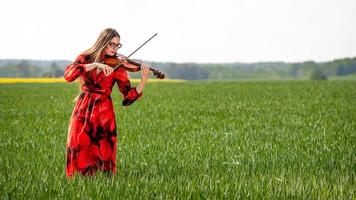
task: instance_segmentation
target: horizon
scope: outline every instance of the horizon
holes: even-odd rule
[[[145,60],[141,60],[143,61],[152,63],[156,62],[161,63],[167,63],[186,64],[190,64],[188,63],[197,64],[204,64],[202,65],[209,64],[233,64],[237,63],[246,64],[273,63],[283,63],[287,64],[292,63],[302,63],[307,62],[324,63],[331,62],[336,60],[351,59],[355,59],[356,57],[356,56],[350,56],[352,57],[347,57],[337,58],[330,60],[322,61],[308,60],[291,62],[283,61],[277,61],[279,60],[273,61],[266,61],[246,62],[237,61],[233,62],[181,62],[163,61],[159,61]],[[14,60],[19,61],[23,60],[30,61],[49,62],[53,62],[51,61],[58,62],[72,62],[72,60],[60,59],[37,59],[15,58],[0,58],[0,60]]]

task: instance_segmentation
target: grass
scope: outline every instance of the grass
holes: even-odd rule
[[[116,86],[112,94],[118,126],[118,141],[117,158],[118,172],[115,177],[109,178],[100,173],[92,178],[75,177],[72,181],[65,178],[65,145],[70,114],[74,105],[72,101],[78,92],[78,86],[74,84],[53,83],[49,84],[0,84],[0,199],[62,199],[66,198],[77,199],[217,199],[284,199],[289,198],[306,199],[355,199],[356,147],[356,81],[281,81],[229,82],[216,82],[154,83],[146,85],[143,98],[128,107],[121,107],[121,97]]]

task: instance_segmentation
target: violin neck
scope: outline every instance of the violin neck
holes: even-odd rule
[[[135,60],[130,59],[126,59],[126,61],[130,62],[129,63],[137,66],[140,67],[142,63]]]

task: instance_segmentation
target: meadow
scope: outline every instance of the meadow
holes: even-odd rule
[[[69,181],[65,176],[65,148],[69,119],[74,105],[73,100],[78,93],[78,85],[74,83],[34,83],[0,84],[0,199],[291,199],[355,199],[356,175],[356,81],[336,81],[224,81],[172,83],[149,83],[146,87],[142,98],[129,107],[121,107],[122,98],[115,85],[112,95],[118,127],[117,165],[118,171],[115,177],[110,178],[101,173],[91,178],[76,177]]]

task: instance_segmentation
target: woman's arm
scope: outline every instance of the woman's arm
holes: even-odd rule
[[[86,64],[85,67],[86,71],[90,71],[96,68],[97,68],[97,64],[95,63],[89,63],[91,64]]]
[[[85,61],[85,56],[81,55],[77,57],[74,62],[68,65],[65,69],[64,74],[64,78],[69,82],[71,82],[77,79],[81,74],[85,72],[85,65],[86,59]]]

